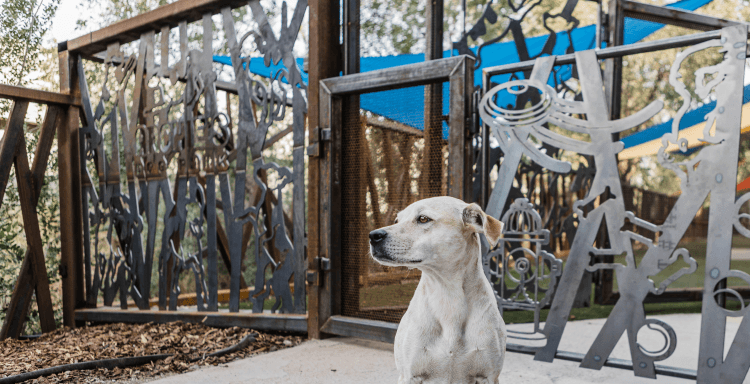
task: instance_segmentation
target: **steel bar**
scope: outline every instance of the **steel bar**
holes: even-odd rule
[[[398,324],[388,322],[351,317],[345,316],[335,315],[330,317],[322,327],[323,331],[330,334],[347,337],[357,337],[390,343],[394,342]]]
[[[348,94],[374,92],[390,89],[397,87],[401,88],[449,81],[450,74],[463,59],[463,55],[453,57],[406,65],[342,77],[327,79],[322,82],[331,93],[342,96]]]
[[[657,374],[691,380],[695,380],[697,376],[697,371],[682,368],[660,365],[656,365],[656,370]],[[556,360],[557,359],[581,363],[585,355],[581,353],[558,350],[555,355]],[[604,366],[621,369],[629,370],[633,370],[633,366],[632,361],[623,359],[608,358],[604,364]],[[508,343],[506,346],[506,351],[511,352],[533,355],[537,352],[538,348],[518,344]]]
[[[714,30],[745,23],[736,21],[728,20],[684,10],[674,8],[642,3],[628,0],[620,0],[621,8],[625,17],[634,18],[654,22],[673,25],[681,27],[707,31]]]
[[[598,59],[605,59],[625,56],[635,54],[645,53],[675,48],[684,47],[701,43],[710,40],[717,39],[721,36],[721,31],[710,31],[701,33],[647,42],[637,43],[622,46],[618,46],[597,50],[596,55]],[[535,64],[533,60],[491,67],[483,68],[483,76],[488,77],[508,73],[531,70]],[[555,65],[563,65],[575,63],[575,54],[561,55],[556,57]]]
[[[48,104],[72,106],[80,106],[81,102],[80,98],[61,93],[38,90],[5,84],[0,84],[0,99],[23,100],[29,102],[41,104]]]
[[[333,294],[330,290],[330,285],[326,287],[317,284],[320,280],[319,257],[323,256],[327,242],[324,238],[329,230],[327,218],[329,214],[326,210],[329,206],[325,202],[327,190],[330,186],[330,171],[328,165],[328,153],[322,153],[323,157],[310,156],[308,162],[308,220],[307,267],[306,276],[309,282],[308,289],[308,335],[312,338],[322,338],[320,328],[330,315],[330,308]],[[339,44],[340,28],[338,3],[322,0],[310,0],[310,20],[317,20],[310,24],[309,50],[308,121],[308,135],[310,139],[311,148],[320,148],[324,143],[313,140],[315,131],[325,123],[320,114],[322,103],[327,102],[320,98],[320,80],[338,76],[343,66]],[[308,155],[312,154],[308,147]]]
[[[216,327],[231,327],[235,326],[266,331],[282,331],[307,332],[307,316],[303,314],[256,314],[245,311],[235,312],[164,311],[152,310],[128,310],[97,308],[99,309],[79,309],[75,311],[75,317],[77,321],[96,322],[163,323],[178,321],[193,323],[201,323],[207,326]]]
[[[245,5],[247,1],[231,0],[180,0],[153,10],[68,41],[62,46],[68,51],[86,56],[90,56],[106,50],[108,45],[114,43],[125,44],[139,39],[142,34],[149,31],[158,30],[166,26],[172,28],[176,27],[180,21],[191,22],[199,20],[207,13],[216,14],[226,7],[235,8]]]

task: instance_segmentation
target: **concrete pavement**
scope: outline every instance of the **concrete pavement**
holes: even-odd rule
[[[296,347],[273,352],[237,361],[221,366],[203,368],[187,373],[149,382],[153,384],[175,384],[180,383],[213,384],[266,383],[345,384],[396,383],[397,377],[391,344],[353,338],[334,338],[332,339],[307,341]],[[605,367],[601,371],[579,368],[577,363],[558,360],[552,363],[535,362],[533,356],[508,352],[500,382],[518,384],[557,384],[664,383],[685,384],[693,381],[662,376],[656,380],[636,378],[631,371]],[[692,369],[696,368],[699,340],[700,314],[653,316],[673,326],[676,332],[678,343],[675,353],[659,364]],[[584,354],[595,338],[605,319],[569,322],[559,349]],[[655,331],[652,335],[642,334],[643,340],[639,340],[648,349],[660,349],[662,337]],[[631,360],[626,340],[623,336],[610,357]],[[737,331],[740,320],[727,322],[726,350]],[[523,330],[529,325],[515,324],[507,326],[511,329]]]

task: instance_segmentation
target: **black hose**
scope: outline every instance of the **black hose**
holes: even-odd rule
[[[62,373],[68,371],[104,368],[112,369],[118,367],[123,367],[147,364],[151,362],[169,358],[172,354],[159,354],[144,356],[117,358],[83,362],[70,364],[61,365],[16,375],[3,378],[0,378],[0,384],[9,384],[20,383],[27,380],[31,380],[40,377],[58,373]]]
[[[258,334],[256,333],[251,333],[243,338],[240,342],[234,345],[214,352],[199,358],[190,359],[190,363],[205,359],[207,357],[217,357],[222,356],[226,354],[241,350],[247,347],[251,343],[255,341]]]
[[[0,384],[14,384],[44,376],[68,371],[83,370],[102,368],[112,369],[146,364],[173,356],[173,354],[160,354],[154,355],[108,359],[61,365],[20,374],[3,378],[0,378]],[[209,357],[216,357],[244,349],[251,343],[255,341],[258,333],[251,333],[245,337],[238,343],[234,345],[214,352],[199,358],[190,359],[190,363]]]

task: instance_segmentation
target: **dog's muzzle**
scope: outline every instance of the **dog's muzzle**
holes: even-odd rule
[[[371,252],[373,257],[379,260],[385,259],[389,259],[385,254],[384,245],[388,232],[382,229],[378,229],[369,233],[370,244],[371,248]]]

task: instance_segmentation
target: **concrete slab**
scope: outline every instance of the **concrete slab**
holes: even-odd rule
[[[180,383],[213,384],[266,383],[345,384],[396,383],[397,377],[391,344],[353,338],[334,338],[325,340],[312,340],[295,347],[236,361],[223,366],[204,368],[187,373],[153,381],[152,384],[175,384]],[[508,352],[501,378],[503,382],[518,384],[579,384],[650,383],[685,384],[693,381],[670,377],[660,376],[657,381],[635,377],[631,371],[605,367],[599,371],[579,368],[578,363],[558,360],[552,363],[535,362],[533,356]],[[684,368],[695,369],[698,356],[700,314],[653,316],[669,324],[676,330],[678,343],[675,353],[660,364]],[[604,324],[605,319],[569,322],[560,346],[560,350],[585,353]],[[656,332],[642,335],[644,347],[652,349],[660,349],[663,338]],[[630,360],[630,354],[624,335],[612,353],[612,357]],[[730,318],[727,324],[727,339],[725,344],[727,351],[739,327],[739,319]],[[512,324],[508,329],[525,330],[527,324]],[[744,383],[750,384],[747,378]]]

